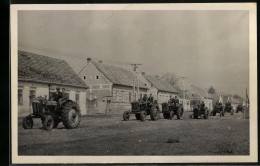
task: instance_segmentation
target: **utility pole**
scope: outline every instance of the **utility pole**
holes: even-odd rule
[[[180,77],[182,79],[182,83],[183,83],[183,106],[184,106],[184,108],[185,108],[185,105],[187,105],[187,103],[185,99],[185,82],[184,81],[185,78],[187,78],[187,77]],[[187,106],[186,106],[187,107]],[[184,109],[185,110],[185,109]]]
[[[134,98],[136,101],[136,94],[135,87],[137,87],[137,94],[139,97],[139,83],[137,77],[137,70],[138,66],[142,65],[143,64],[138,64],[134,63],[136,64],[130,64],[133,66],[133,70],[135,75],[133,88],[134,94]],[[137,85],[136,83],[137,81]]]

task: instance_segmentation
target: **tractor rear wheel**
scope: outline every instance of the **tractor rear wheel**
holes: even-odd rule
[[[209,113],[209,111],[207,110],[205,110],[204,119],[208,119]]]
[[[233,115],[234,113],[234,109],[232,107],[231,112],[230,114]]]
[[[130,112],[129,111],[125,111],[123,114],[123,117],[124,121],[128,121],[130,118]]]
[[[63,108],[62,118],[63,126],[64,124],[65,128],[70,129],[77,128],[81,120],[81,115],[80,110],[78,106],[75,102],[67,102]]]
[[[27,116],[23,118],[22,124],[24,129],[32,129],[33,125],[33,120],[31,116]]]
[[[140,114],[140,119],[141,121],[145,121],[147,116],[146,112],[145,111],[141,111]]]
[[[150,116],[152,120],[158,120],[159,119],[159,115],[160,115],[159,109],[155,108],[153,109],[152,110]]]
[[[47,115],[44,120],[43,125],[43,126],[45,130],[49,130],[53,129],[54,125],[54,120],[52,116],[51,115]]]
[[[172,120],[174,116],[174,112],[172,111],[171,110],[169,114],[168,117],[169,115],[168,119],[171,120]]]
[[[178,108],[177,113],[177,119],[183,119],[183,111],[184,113],[183,108]]]

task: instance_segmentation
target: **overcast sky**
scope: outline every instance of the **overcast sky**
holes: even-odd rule
[[[18,14],[18,38],[20,50],[28,51],[66,60],[73,67],[76,72],[80,71],[86,63],[86,58],[91,57],[98,60],[101,59],[105,63],[119,64],[130,69],[130,63],[143,63],[141,69],[147,73],[152,74],[160,75],[166,72],[175,72],[188,77],[187,81],[195,85],[205,89],[212,85],[220,92],[244,95],[245,88],[249,86],[249,18],[248,11],[20,11]],[[62,55],[59,52],[67,53]]]

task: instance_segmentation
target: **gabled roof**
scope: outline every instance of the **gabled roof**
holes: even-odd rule
[[[157,76],[150,75],[144,74],[142,75],[154,86],[160,91],[169,92],[178,94],[178,91],[171,85],[165,80]]]
[[[206,90],[202,90],[204,89],[198,87],[192,86],[192,88],[186,92],[186,96],[187,94],[188,98],[192,99],[195,98],[205,98],[212,99],[212,97],[208,94]]]
[[[28,52],[18,51],[18,80],[28,81],[32,81],[37,82],[63,85],[87,88],[87,86],[77,75],[74,71],[69,65],[66,61],[48,57],[46,56],[30,53]]]
[[[113,84],[127,86],[133,87],[133,82],[134,84],[135,77],[133,73],[127,70],[120,67],[118,67],[110,65],[105,64],[91,60],[91,63],[95,65],[99,71],[103,73],[105,77],[113,83]],[[148,89],[147,87],[142,81],[138,80],[139,84],[139,88]],[[137,86],[136,84],[135,86]]]

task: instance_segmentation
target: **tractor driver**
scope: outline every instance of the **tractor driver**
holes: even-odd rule
[[[205,104],[203,100],[200,105],[200,109],[203,113],[205,109]]]
[[[178,108],[179,106],[179,100],[177,96],[175,96],[174,103],[175,107]]]
[[[170,96],[170,100],[169,98],[168,103],[174,103],[175,100],[174,99],[171,94]]]
[[[221,107],[222,106],[222,102],[219,102],[219,106]]]
[[[61,97],[62,99],[63,94],[60,90],[59,86],[58,88],[57,86],[56,91],[54,94],[54,98],[53,96],[54,99],[53,100],[57,102],[58,102]]]
[[[150,92],[150,95],[147,100],[147,104],[150,105],[152,104],[154,99],[153,98],[152,94]]]
[[[147,94],[144,94],[142,101],[143,99],[143,102],[147,102]]]

